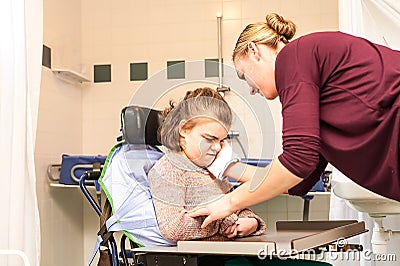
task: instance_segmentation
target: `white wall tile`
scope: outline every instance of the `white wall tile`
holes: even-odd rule
[[[310,202],[310,208],[311,208],[315,211],[319,212],[323,212],[327,210],[328,209],[329,211],[330,201],[330,195],[328,192],[327,194],[319,195],[314,196],[314,197]]]
[[[234,20],[241,19],[242,15],[241,9],[242,5],[242,1],[240,0],[234,0],[230,1],[223,1],[222,11],[222,15],[224,20]]]
[[[287,211],[287,205],[288,197],[284,195],[280,196],[278,196],[274,198],[267,201],[266,202],[267,211],[275,213],[282,212],[286,213]]]
[[[303,219],[303,212],[288,212],[288,220],[291,221],[302,221]]]
[[[288,196],[288,204],[287,211],[290,212],[303,212],[304,203],[304,199],[302,197],[294,196]]]
[[[268,214],[267,212],[267,217],[263,218],[266,221],[267,225],[267,229],[269,232],[273,232],[276,231],[276,222],[279,221],[287,221],[288,219],[288,213],[286,212],[269,212]]]

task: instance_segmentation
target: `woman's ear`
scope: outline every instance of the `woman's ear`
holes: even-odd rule
[[[248,52],[250,56],[255,58],[257,60],[261,59],[260,58],[260,51],[257,45],[253,42],[249,42],[248,45],[248,51],[250,52]]]

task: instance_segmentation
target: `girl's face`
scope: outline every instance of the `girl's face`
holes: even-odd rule
[[[252,48],[249,44],[249,50],[248,54],[235,59],[234,64],[239,78],[245,80],[250,87],[250,94],[254,94],[258,93],[270,100],[275,99],[278,95],[276,88],[275,81],[275,66],[276,52],[272,49],[265,45],[257,45],[251,42]]]
[[[180,132],[181,136],[181,140],[182,153],[190,160],[195,164],[200,167],[206,167],[210,165],[214,160],[216,156],[221,149],[221,143],[227,136],[228,131],[226,127],[221,123],[214,119],[210,118],[202,118],[190,129],[185,129],[183,126]]]

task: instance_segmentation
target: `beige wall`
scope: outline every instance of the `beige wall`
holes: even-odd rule
[[[298,36],[309,32],[323,30],[338,30],[337,0],[233,0],[229,1],[205,0],[151,0],[147,1],[127,0],[112,1],[108,0],[74,0],[68,1],[44,0],[44,43],[52,49],[53,68],[66,68],[83,74],[93,80],[93,64],[112,64],[112,83],[86,83],[82,85],[70,84],[56,78],[49,69],[43,67],[36,150],[36,159],[39,203],[42,231],[42,265],[82,265],[90,255],[97,230],[97,219],[77,188],[49,188],[46,175],[47,164],[60,162],[62,153],[77,154],[107,154],[119,133],[119,115],[121,108],[130,103],[133,94],[144,82],[129,82],[129,63],[146,61],[149,65],[149,77],[166,68],[166,60],[202,60],[206,58],[218,58],[216,12],[223,12],[222,32],[224,63],[231,65],[231,52],[238,35],[246,24],[263,19],[268,12],[277,12],[293,20],[298,26]],[[302,202],[297,198],[281,197],[255,208],[267,217],[271,228],[276,219],[301,219]],[[273,101],[260,106],[261,112],[270,107],[275,123],[274,132],[278,153],[280,148],[281,124],[279,101]],[[322,204],[311,204],[311,218],[327,218],[327,199],[321,199]],[[226,99],[235,103],[234,108],[244,124],[253,122],[244,109],[239,107],[236,97],[228,94]],[[238,93],[247,94],[246,86],[238,87]],[[258,134],[249,130],[246,134]]]
[[[36,163],[37,185],[39,207],[41,223],[42,257],[42,265],[69,265],[82,265],[84,256],[83,231],[83,200],[80,192],[77,188],[65,189],[50,187],[47,180],[46,170],[48,165],[52,163],[60,163],[62,154],[82,154],[82,87],[64,82],[55,77],[50,69],[42,67],[42,75],[37,133],[35,156]],[[72,0],[70,1],[44,1],[44,44],[52,49],[52,68],[65,68],[78,71],[81,63],[81,23],[80,18],[81,0]]]
[[[336,30],[338,26],[337,9],[337,0],[288,0],[284,1],[248,0],[237,0],[227,1],[205,0],[187,1],[183,0],[155,1],[134,1],[130,0],[106,1],[87,0],[82,2],[82,61],[88,68],[88,72],[92,73],[94,64],[112,64],[112,82],[92,84],[89,88],[83,91],[83,151],[101,153],[107,150],[113,144],[119,129],[119,121],[114,118],[118,116],[121,108],[129,103],[135,91],[143,82],[129,82],[129,63],[145,61],[149,63],[149,77],[165,69],[167,60],[182,60],[191,61],[218,57],[216,12],[223,12],[222,33],[224,63],[231,65],[231,53],[239,33],[248,23],[264,19],[267,12],[278,12],[298,23],[298,36],[312,31],[323,30]],[[280,108],[276,101],[269,104],[276,120],[275,131],[278,148],[280,148]],[[247,89],[238,88],[240,93],[247,94]],[[254,145],[250,150],[256,149],[258,145]],[[102,133],[93,135],[93,131]],[[236,110],[240,115],[242,110]]]

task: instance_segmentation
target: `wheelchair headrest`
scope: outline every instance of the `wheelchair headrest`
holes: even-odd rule
[[[132,144],[145,144],[154,146],[157,145],[161,145],[158,139],[158,130],[163,121],[163,117],[161,111],[139,106],[128,106],[123,108],[121,112],[121,127],[122,137],[127,143]]]

